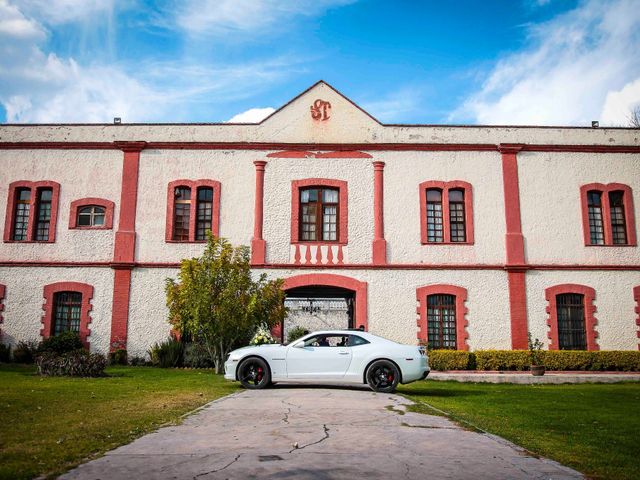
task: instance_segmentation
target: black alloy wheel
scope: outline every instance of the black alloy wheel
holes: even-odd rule
[[[269,369],[266,363],[263,359],[256,357],[252,357],[242,361],[238,368],[238,378],[243,387],[250,389],[260,389],[264,388],[270,384],[271,377]]]
[[[371,389],[377,392],[384,393],[390,393],[395,391],[400,379],[400,374],[396,366],[392,362],[385,360],[378,360],[371,364],[368,369],[366,375],[367,382]]]

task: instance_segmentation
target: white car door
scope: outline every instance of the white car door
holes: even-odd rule
[[[351,348],[346,345],[346,336],[334,335],[318,335],[298,344],[294,344],[287,349],[287,377],[293,379],[304,379],[335,380],[342,379],[349,367],[352,355]]]

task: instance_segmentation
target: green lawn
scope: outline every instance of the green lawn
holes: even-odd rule
[[[434,413],[430,406],[446,412],[453,418],[505,438],[533,452],[556,460],[593,478],[626,479],[640,479],[640,383],[561,385],[470,384],[453,382],[427,381],[400,387],[398,392],[419,403],[414,410],[424,413]]]
[[[125,444],[164,423],[178,421],[181,415],[212,400],[236,391],[237,386],[210,372],[193,370],[166,370],[144,367],[111,367],[107,369],[108,377],[88,379],[76,378],[40,378],[33,367],[2,365],[0,369],[0,478],[14,479],[29,478],[43,474],[53,475],[62,473],[86,458],[96,456],[120,445]]]

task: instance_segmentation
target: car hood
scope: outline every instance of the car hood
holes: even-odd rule
[[[229,355],[241,355],[249,351],[253,350],[260,351],[276,349],[283,347],[283,344],[264,344],[262,345],[246,346],[232,351]]]

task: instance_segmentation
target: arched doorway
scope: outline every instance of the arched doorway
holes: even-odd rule
[[[284,343],[287,339],[286,334],[289,329],[294,326],[301,326],[310,330],[356,328],[362,327],[367,331],[367,283],[359,281],[349,277],[332,274],[306,274],[290,277],[284,281],[283,289],[288,293],[285,302],[290,309],[290,314],[283,324],[273,329],[274,336]]]

